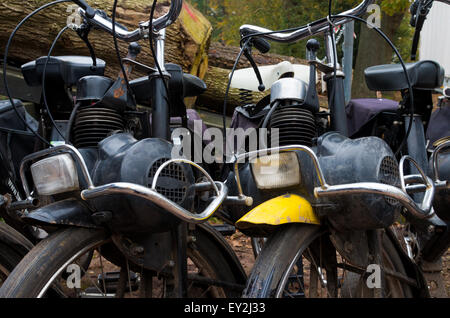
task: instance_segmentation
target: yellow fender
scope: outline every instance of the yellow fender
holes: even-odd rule
[[[248,213],[236,222],[236,227],[245,234],[250,236],[263,237],[267,236],[280,225],[294,223],[302,223],[307,224],[320,225],[321,223],[319,219],[314,212],[310,203],[305,199],[297,195],[288,194],[270,200],[260,205]]]

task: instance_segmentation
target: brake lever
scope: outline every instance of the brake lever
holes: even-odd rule
[[[253,58],[251,51],[251,46],[250,42],[252,41],[247,41],[244,45],[243,51],[244,49],[244,54],[247,59],[250,63],[256,75],[257,79],[259,83],[258,90],[261,92],[265,91],[265,86],[263,82],[261,74],[256,63]]]
[[[421,32],[426,19],[431,9],[433,3],[434,2],[430,1],[426,3],[418,2],[420,3],[414,2],[410,9],[412,16],[410,24],[415,28],[411,53],[411,58],[413,61],[416,60],[418,47],[419,43],[420,37]]]

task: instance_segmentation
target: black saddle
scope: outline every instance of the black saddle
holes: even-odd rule
[[[103,76],[106,65],[105,61],[97,58],[97,66],[93,68],[93,61],[91,57],[81,56],[52,56],[47,63],[46,79],[55,82],[62,82],[68,86],[76,85],[79,79],[85,76],[89,76],[96,75]],[[29,86],[41,86],[43,71],[47,58],[48,57],[44,56],[25,64],[21,67],[24,78],[26,82]]]
[[[374,91],[400,91],[408,88],[408,84],[404,72],[403,67],[399,64],[387,64],[370,67],[365,70],[365,77],[368,88]],[[445,73],[444,69],[436,62],[432,61],[421,61],[419,62],[406,64],[406,68],[410,78],[413,89],[429,90],[433,90],[442,86],[443,84]]]

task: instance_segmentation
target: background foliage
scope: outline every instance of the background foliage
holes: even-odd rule
[[[239,45],[239,27],[243,24],[253,24],[266,27],[275,30],[304,25],[310,22],[328,15],[328,0],[316,0],[312,1],[300,0],[249,0],[245,1],[239,0],[190,0],[198,9],[209,18],[214,27],[213,40],[230,45]],[[409,25],[409,17],[408,9],[410,5],[410,0],[381,0],[380,2],[383,13],[390,16],[396,14],[404,14],[403,22],[393,37],[393,41],[399,48],[404,58],[408,58],[413,29]],[[273,47],[272,52],[285,55],[290,55],[303,58],[305,54],[305,40],[296,44],[289,45],[272,43]],[[333,12],[337,13],[352,8],[362,0],[334,0],[333,5]],[[356,33],[355,53],[357,54],[360,27],[357,22]]]

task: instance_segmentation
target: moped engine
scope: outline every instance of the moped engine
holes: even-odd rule
[[[269,127],[273,132],[272,141],[274,137],[278,141],[280,146],[297,144],[308,146],[312,146],[313,140],[317,135],[317,125],[315,115],[311,108],[304,104],[306,98],[307,84],[300,80],[295,78],[283,78],[274,83],[271,89],[271,103],[278,103],[275,109],[270,118]]]
[[[389,146],[382,140],[376,137],[367,137],[353,140],[332,131],[318,138],[317,155],[327,183],[333,185],[367,182],[381,183],[393,186],[400,187],[399,169],[397,161]],[[399,214],[401,206],[398,201],[384,196],[372,194],[344,194],[323,202],[319,202],[318,209],[319,214],[326,217],[336,228],[344,230],[364,230],[388,227],[393,224]]]
[[[92,173],[94,185],[102,185],[117,182],[123,182],[137,184],[142,186],[151,187],[156,172],[163,163],[171,159],[172,144],[161,139],[151,138],[139,141],[129,134],[121,133],[109,137],[100,142],[98,146],[99,157]],[[176,217],[147,200],[135,196],[124,194],[115,194],[101,197],[93,200],[96,210],[111,212],[113,218],[107,223],[113,231],[121,233],[128,233],[151,232],[156,233],[165,232],[180,222]],[[194,191],[192,186],[195,182],[192,169],[189,165],[174,163],[163,169],[158,180],[156,190],[170,200],[188,210],[192,208],[194,197]]]

